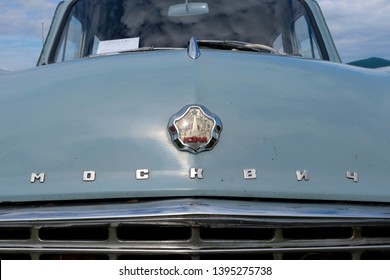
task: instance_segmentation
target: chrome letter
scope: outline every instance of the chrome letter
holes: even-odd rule
[[[94,171],[84,171],[83,176],[83,181],[86,182],[91,182],[95,181],[96,176],[96,172]]]
[[[247,180],[251,179],[255,179],[257,178],[256,169],[243,169],[244,179]]]
[[[41,173],[37,174],[38,173],[32,173],[31,176],[30,181],[31,183],[35,183],[36,180],[39,180],[40,183],[44,183],[45,179],[45,173]]]
[[[309,179],[309,174],[307,170],[305,170],[302,172],[298,170],[297,172],[296,170],[296,177],[298,181],[302,181],[303,180],[308,181]]]
[[[356,183],[358,182],[358,173],[353,171],[347,171],[346,174],[347,179],[351,179],[352,180]]]
[[[199,168],[200,169],[195,168],[191,168],[190,171],[190,178],[193,179],[197,178],[199,179],[203,179],[203,169]]]
[[[136,170],[136,179],[139,180],[145,180],[149,179],[149,170],[147,169],[140,169]]]

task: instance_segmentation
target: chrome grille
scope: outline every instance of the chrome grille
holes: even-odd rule
[[[44,206],[33,208],[4,209],[0,210],[0,259],[204,259],[390,259],[390,217],[387,206],[361,206],[347,205],[258,202],[200,199],[182,199],[176,200],[77,206]]]

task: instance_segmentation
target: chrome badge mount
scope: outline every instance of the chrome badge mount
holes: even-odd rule
[[[179,150],[189,152],[193,154],[197,154],[201,152],[210,150],[214,148],[218,141],[222,130],[222,123],[217,115],[208,110],[205,106],[195,104],[191,105],[187,105],[177,113],[170,118],[168,125],[168,130],[173,142]]]

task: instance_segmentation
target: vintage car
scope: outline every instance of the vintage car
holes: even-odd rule
[[[390,72],[342,64],[318,4],[313,0],[207,0],[200,2],[185,0],[67,0],[59,4],[36,68],[30,70],[0,73],[0,259],[390,259],[390,81]]]

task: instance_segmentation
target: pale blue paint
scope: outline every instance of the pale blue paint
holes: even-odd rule
[[[1,181],[0,188],[2,201],[16,201],[135,197],[208,196],[342,200],[390,202],[390,190],[388,172],[390,168],[389,73],[369,70],[333,63],[273,55],[201,49],[202,55],[198,60],[189,59],[185,50],[145,52],[93,58],[39,67],[35,70],[0,75],[0,145]],[[185,105],[194,103],[204,105],[219,116],[224,126],[220,141],[212,151],[194,155],[177,150],[171,142],[167,130],[167,124],[170,117]],[[45,184],[30,184],[30,172],[46,172]],[[187,171],[192,167],[204,169],[204,180],[190,180]],[[135,169],[150,168],[150,179],[146,181],[135,181]],[[89,183],[82,182],[82,173],[85,169],[97,171],[97,181]],[[243,168],[257,168],[258,180],[243,180]],[[297,182],[294,171],[308,169],[311,177],[309,182]],[[360,183],[354,183],[344,175],[347,170],[360,172]]]

